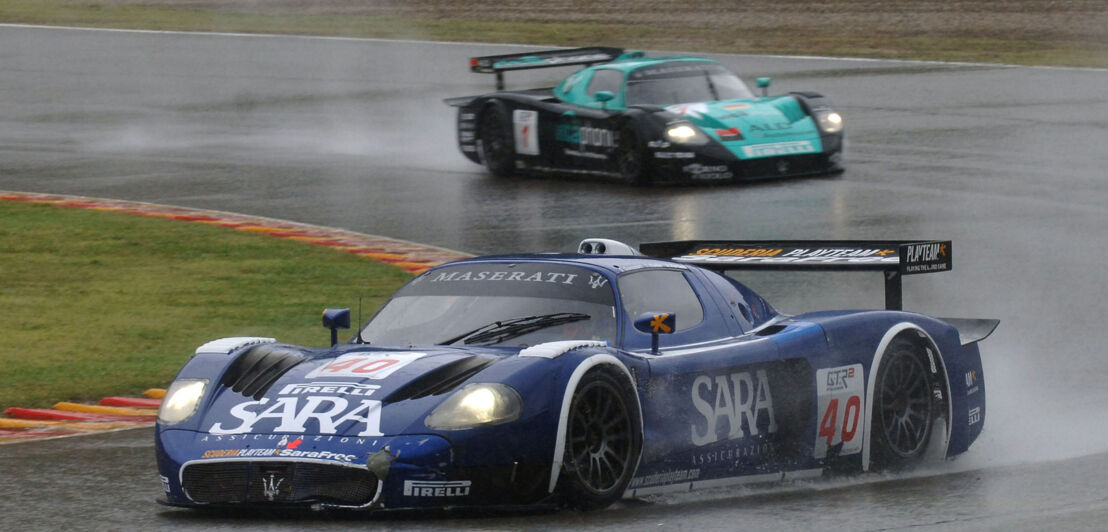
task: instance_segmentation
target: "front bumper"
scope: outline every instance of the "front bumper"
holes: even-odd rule
[[[540,504],[548,499],[549,464],[498,463],[491,457],[488,464],[457,466],[451,442],[438,435],[412,435],[371,438],[301,435],[265,434],[219,436],[183,430],[161,430],[157,439],[157,458],[165,494],[164,504],[183,507],[298,507],[316,509],[377,510],[419,508],[518,506]]]
[[[648,150],[646,162],[655,181],[666,182],[729,182],[836,173],[843,171],[842,160],[843,143],[841,134],[821,136],[819,151],[810,152],[788,153],[789,142],[781,143],[780,155],[741,158],[720,144],[713,142],[703,146],[692,147],[660,143]]]

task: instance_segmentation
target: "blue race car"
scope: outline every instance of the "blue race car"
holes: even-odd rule
[[[225,338],[200,346],[169,387],[156,426],[156,455],[168,505],[188,507],[299,507],[366,510],[554,505],[596,510],[620,498],[741,483],[815,477],[830,471],[901,470],[933,457],[950,457],[966,451],[983,429],[985,392],[978,343],[994,330],[996,320],[942,319],[901,311],[901,276],[951,269],[951,242],[796,241],[780,242],[695,241],[643,244],[640,252],[613,240],[584,240],[578,253],[479,257],[434,267],[405,284],[347,343],[336,343],[337,330],[349,326],[348,309],[327,309],[323,322],[332,332],[332,347],[314,348],[277,343],[273,338]],[[884,271],[887,309],[786,315],[724,272],[747,269]]]
[[[471,58],[471,72],[497,74],[497,92],[477,96],[446,99],[446,104],[458,107],[457,128],[460,151],[469,159],[483,165],[494,175],[549,172],[609,176],[634,184],[669,181],[700,182],[724,182],[841,172],[844,121],[825,96],[810,91],[767,97],[770,78],[756,79],[764,94],[756,96],[738,76],[716,61],[698,57],[647,57],[641,52],[626,52],[620,48],[592,47]],[[504,90],[505,72],[586,64],[552,89]]]

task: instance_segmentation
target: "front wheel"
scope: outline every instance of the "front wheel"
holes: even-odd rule
[[[928,355],[919,345],[904,338],[896,338],[888,347],[878,369],[872,425],[873,468],[877,470],[900,470],[912,468],[924,460],[941,404],[941,391],[936,389],[937,383],[936,375],[930,369],[931,365]]]
[[[611,370],[597,369],[586,374],[575,390],[569,411],[562,476],[561,490],[570,506],[583,510],[596,510],[609,506],[622,495],[632,476],[641,445],[641,435],[637,427],[638,409],[633,389],[626,380]]]

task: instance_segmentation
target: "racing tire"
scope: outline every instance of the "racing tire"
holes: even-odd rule
[[[642,444],[641,432],[638,427],[639,412],[633,388],[625,377],[610,369],[594,369],[583,377],[574,393],[569,409],[563,464],[559,485],[567,505],[582,511],[600,510],[610,505],[621,497],[632,477]]]
[[[494,103],[486,107],[479,117],[477,128],[477,144],[480,161],[484,164],[490,173],[498,177],[507,177],[514,174],[514,141],[510,124],[506,112],[502,106]]]
[[[924,348],[906,338],[900,337],[893,340],[887,348],[878,369],[874,394],[874,408],[871,421],[871,469],[879,471],[899,471],[913,468],[925,459],[941,404],[941,391],[937,389],[937,375],[930,369],[932,365]]]
[[[620,176],[620,180],[629,184],[639,186],[648,184],[649,180],[644,161],[644,150],[639,136],[630,124],[626,124],[620,130],[620,137],[619,146],[616,152],[617,171]]]

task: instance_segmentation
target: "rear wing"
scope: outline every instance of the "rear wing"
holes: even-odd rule
[[[472,72],[496,74],[497,84],[497,90],[504,90],[503,72],[507,71],[579,65],[589,65],[612,61],[623,55],[624,50],[620,48],[606,47],[585,47],[583,48],[550,50],[535,52],[476,57],[470,59],[470,68]]]
[[[907,275],[948,271],[952,269],[952,241],[837,241],[813,240],[809,241],[679,241],[640,244],[640,250],[644,255],[668,259],[720,271],[737,270],[844,271],[883,271],[885,282],[885,305],[888,310],[902,310],[902,276]]]

